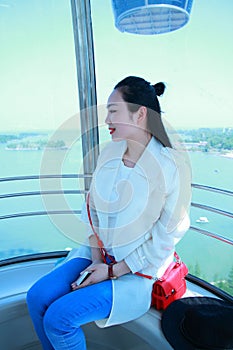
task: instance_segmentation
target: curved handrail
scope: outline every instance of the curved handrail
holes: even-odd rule
[[[196,285],[201,287],[213,294],[217,297],[218,297],[229,302],[233,303],[233,296],[216,286],[197,276],[188,273],[188,275],[184,278],[188,281],[195,284]]]
[[[218,209],[214,207],[201,204],[197,203],[191,202],[191,206],[205,210],[213,212],[224,216],[229,216],[227,217],[233,218],[233,213],[219,209]]]
[[[54,259],[65,258],[69,252],[68,250],[64,250],[60,251],[48,252],[39,253],[35,253],[13,257],[2,260],[0,260],[0,267],[8,266],[14,264],[23,263],[37,260]]]
[[[216,239],[228,244],[233,245],[233,240],[232,240],[221,235],[216,233],[213,233],[209,231],[201,229],[197,227],[191,225],[189,229],[205,235]]]
[[[22,181],[29,180],[57,179],[69,179],[86,178],[90,178],[93,176],[90,174],[45,174],[43,175],[26,175],[10,177],[0,178],[0,182]],[[71,194],[84,194],[87,192],[84,190],[49,190],[47,191],[36,191],[8,193],[0,195],[0,199],[4,199],[18,197],[30,196],[53,195],[64,194],[62,195]],[[55,210],[53,211],[43,211],[23,212],[8,214],[0,216],[0,220],[36,216],[56,215],[73,214],[81,214],[81,210]]]
[[[48,211],[43,211],[27,212],[23,212],[11,214],[7,214],[2,216],[0,216],[0,220],[16,218],[23,217],[37,216],[52,215],[56,215],[73,214],[77,214],[77,215],[81,214],[81,210],[46,210]]]
[[[60,178],[68,179],[75,178],[84,178],[88,177],[91,178],[93,174],[82,174],[78,173],[72,174],[73,173],[69,174],[52,174],[32,175],[19,175],[21,176],[8,177],[0,178],[0,182],[16,181],[29,180],[51,179]],[[222,189],[210,186],[193,183],[191,184],[192,188],[196,188],[198,189],[205,190],[213,192],[221,193],[221,194],[233,196],[233,191],[229,190]]]
[[[65,179],[86,178],[86,177],[90,178],[93,176],[90,174],[45,174],[43,175],[36,175],[16,176],[12,177],[0,178],[0,182],[15,181],[31,180],[56,179]],[[0,199],[12,198],[13,197],[36,196],[44,195],[73,194],[84,194],[88,191],[82,190],[50,190],[46,191],[38,191],[22,192],[8,193],[0,195]],[[24,212],[9,214],[4,215],[0,216],[0,220],[22,217],[33,216],[53,215],[76,214],[81,214],[81,210],[56,210],[54,211],[44,211]],[[228,244],[233,245],[233,240],[216,233],[211,232],[191,225],[189,229],[197,232],[216,239]],[[228,211],[223,210],[210,206],[205,205],[199,203],[191,202],[191,206],[216,213],[228,217],[233,218],[233,213]],[[204,185],[197,184],[193,183],[192,188],[208,191],[230,196],[233,196],[233,191],[218,188]]]
[[[23,192],[9,193],[0,195],[0,199],[3,199],[15,197],[33,196],[42,195],[49,195],[68,194],[84,194],[87,192],[83,190],[49,190],[47,191],[39,191],[27,192]]]
[[[198,189],[205,190],[213,192],[216,192],[221,194],[233,196],[233,191],[222,189],[217,188],[215,187],[203,185],[192,183],[192,188],[196,188]]]
[[[189,230],[195,231],[199,233],[210,237],[221,241],[228,244],[233,245],[233,240],[230,239],[219,234],[208,231],[191,225]],[[191,206],[194,207],[198,208],[218,214],[232,218],[233,218],[233,213],[228,211],[223,210],[210,206],[198,203],[192,202],[191,201]],[[208,191],[220,194],[231,196],[233,196],[233,191],[229,190],[222,189],[210,186],[203,185],[192,183],[192,188]]]
[[[16,181],[33,180],[49,179],[62,178],[66,179],[75,178],[84,178],[88,177],[91,178],[92,176],[92,174],[46,174],[42,175],[27,175],[8,177],[0,178],[0,182]]]

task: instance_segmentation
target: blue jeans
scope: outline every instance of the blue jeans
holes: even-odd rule
[[[29,290],[27,294],[27,302],[30,315],[36,331],[44,350],[86,350],[86,345],[85,336],[80,326],[89,322],[108,317],[110,313],[112,305],[112,284],[110,279],[72,292],[70,285],[78,278],[80,272],[91,264],[91,260],[80,258],[74,258],[54,270],[37,281]]]

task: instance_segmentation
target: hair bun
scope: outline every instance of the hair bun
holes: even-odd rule
[[[155,90],[157,96],[161,96],[164,92],[166,87],[164,83],[162,82],[160,82],[153,85],[153,86]]]

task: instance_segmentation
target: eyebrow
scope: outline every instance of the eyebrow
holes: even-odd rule
[[[112,106],[117,106],[117,104],[115,103],[111,103],[107,105],[107,108],[110,108]]]

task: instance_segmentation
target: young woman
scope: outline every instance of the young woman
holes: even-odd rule
[[[190,168],[183,154],[172,147],[161,119],[160,105],[157,97],[163,94],[165,87],[163,83],[152,85],[140,77],[127,77],[116,85],[107,102],[107,115],[106,122],[113,140],[101,152],[93,178],[89,196],[90,213],[94,228],[110,257],[104,262],[96,238],[88,222],[87,213],[84,209],[82,219],[87,223],[89,244],[81,247],[60,266],[34,284],[28,292],[27,301],[30,314],[35,328],[44,350],[57,349],[86,349],[85,337],[80,326],[94,320],[101,328],[129,321],[141,316],[150,308],[152,285],[154,281],[134,274],[138,272],[155,277],[161,277],[173,258],[175,244],[182,238],[189,226],[188,212],[191,192]],[[77,278],[87,271],[90,273],[81,285],[76,283]]]

